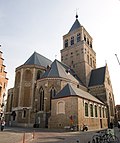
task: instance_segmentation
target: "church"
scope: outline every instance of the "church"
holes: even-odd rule
[[[33,127],[46,128],[63,129],[69,126],[76,126],[78,130],[81,130],[84,124],[86,124],[89,130],[102,129],[107,128],[110,122],[114,122],[115,107],[114,96],[108,68],[107,63],[104,67],[96,68],[96,54],[93,47],[93,39],[87,31],[81,24],[78,19],[78,15],[76,15],[76,19],[68,33],[63,36],[63,47],[60,52],[61,52],[61,62],[56,59],[53,62],[47,58],[36,52],[31,55],[25,63],[16,68],[15,79],[14,87],[8,90],[6,110],[5,117],[6,115],[6,122],[11,126]]]

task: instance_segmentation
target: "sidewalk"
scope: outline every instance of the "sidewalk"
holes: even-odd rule
[[[0,132],[0,142],[3,143],[78,143],[86,143],[90,142],[91,143],[92,136],[95,135],[96,131],[90,131],[84,132],[80,131],[74,132],[65,132],[65,130],[46,129],[36,128],[26,128],[10,127],[6,127],[4,131],[2,132]],[[114,128],[115,132],[115,134],[120,140],[120,133],[118,129],[119,128]]]

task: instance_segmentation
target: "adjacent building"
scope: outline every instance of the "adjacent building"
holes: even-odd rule
[[[61,51],[61,62],[55,59],[53,62],[45,57],[36,52],[34,52],[28,60],[22,65],[16,68],[15,83],[14,88],[8,89],[8,95],[6,115],[6,120],[10,125],[15,126],[31,126],[43,128],[62,128],[73,125],[77,127],[78,130],[82,129],[83,125],[87,124],[90,130],[99,129],[108,127],[110,122],[114,122],[115,108],[114,97],[111,84],[109,72],[107,64],[104,67],[96,68],[96,54],[93,48],[93,40],[89,33],[86,30],[80,23],[78,19],[78,15],[76,15],[76,19],[68,33],[63,36],[63,48]]]
[[[0,119],[5,116],[4,115],[5,99],[6,91],[8,80],[8,78],[6,76],[7,72],[5,71],[5,67],[6,67],[3,62],[4,60],[2,56],[2,54],[3,54],[1,50],[0,51]]]

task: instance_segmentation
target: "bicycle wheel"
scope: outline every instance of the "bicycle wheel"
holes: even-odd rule
[[[101,138],[102,137],[98,135],[94,135],[92,138],[92,143],[103,143]]]
[[[119,143],[119,141],[118,137],[117,137],[114,135],[112,135],[109,139],[110,143]]]
[[[102,137],[104,141],[104,143],[109,143],[110,142],[110,138],[109,134],[104,134]]]

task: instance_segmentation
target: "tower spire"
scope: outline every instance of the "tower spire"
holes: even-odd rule
[[[77,10],[79,9],[76,9],[76,20],[78,17]]]

